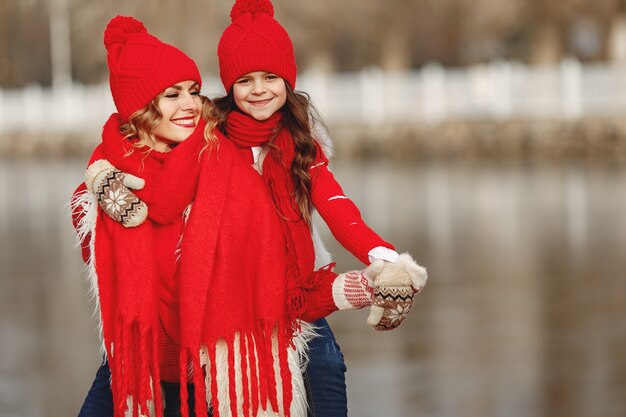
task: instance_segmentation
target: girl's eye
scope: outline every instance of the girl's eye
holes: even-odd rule
[[[266,80],[270,80],[271,81],[275,80],[279,78],[277,75],[273,74],[269,74],[267,75],[266,76]]]
[[[245,84],[250,82],[250,80],[248,79],[241,79],[236,81],[237,84]]]
[[[195,91],[190,91],[190,94],[193,96],[198,96],[200,95],[200,91],[198,90],[193,90]]]

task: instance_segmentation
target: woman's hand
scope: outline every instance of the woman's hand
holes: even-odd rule
[[[147,217],[148,213],[148,206],[134,194],[132,193],[131,189],[139,190],[143,188],[145,184],[144,180],[133,175],[120,171],[112,165],[106,160],[101,159],[94,162],[87,168],[85,175],[85,183],[87,187],[97,198],[99,204],[103,211],[113,219],[121,224],[125,227],[135,227],[143,223]]]
[[[335,279],[332,286],[333,298],[336,305],[339,310],[349,310],[360,309],[371,305],[374,298],[374,284],[384,265],[384,261],[375,261],[365,269],[352,271],[338,275]]]

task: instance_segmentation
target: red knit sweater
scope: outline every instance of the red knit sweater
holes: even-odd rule
[[[328,168],[327,162],[312,165],[312,179],[311,196],[312,204],[327,224],[331,232],[338,242],[364,264],[369,265],[368,253],[376,247],[384,247],[395,250],[394,246],[384,240],[369,227],[364,221],[359,210],[352,200],[348,198],[335,178]],[[315,287],[306,292],[307,308],[301,319],[311,322],[329,315],[338,309],[334,302],[332,295],[333,276],[326,275],[323,281],[317,283]],[[251,148],[239,148],[243,155],[249,159],[250,163],[254,163]],[[312,236],[308,236],[311,241],[306,243],[312,245]],[[322,148],[318,146],[318,152],[322,152]],[[320,159],[326,161],[325,157]]]
[[[327,224],[331,232],[340,244],[367,266],[370,262],[368,256],[369,251],[380,246],[395,250],[394,246],[384,240],[371,229],[364,221],[359,210],[352,200],[347,197],[332,173],[328,170],[328,166],[324,164],[311,168],[318,171],[318,175],[313,177],[311,195],[313,205]]]
[[[368,252],[379,245],[393,249],[393,246],[385,241],[369,228],[363,220],[357,207],[345,194],[325,164],[311,168],[319,171],[312,184],[312,201],[314,206],[328,225],[332,233],[341,244],[363,263],[368,264]],[[184,226],[182,217],[159,227],[159,238],[163,256],[159,256],[162,286],[160,293],[162,320],[167,324],[173,318],[164,311],[173,311],[177,300],[175,293],[174,272],[176,268],[175,250]],[[317,283],[317,287],[307,292],[306,310],[300,318],[311,322],[328,315],[337,310],[332,295],[333,275],[325,275],[323,281]],[[89,260],[89,235],[81,244],[82,255],[85,262]],[[71,215],[76,228],[82,216],[81,210],[77,208]],[[89,164],[102,158],[102,154],[97,147],[90,159]],[[150,157],[164,159],[167,154],[152,151]],[[86,190],[85,184],[81,183],[75,191],[74,196]],[[241,149],[246,156],[252,158],[251,153],[248,149]]]

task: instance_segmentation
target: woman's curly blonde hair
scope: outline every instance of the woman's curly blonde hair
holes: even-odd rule
[[[146,146],[154,149],[156,145],[156,141],[153,132],[163,117],[158,107],[158,103],[164,93],[161,93],[143,108],[137,111],[130,116],[129,121],[120,126],[120,132],[128,139],[136,139],[133,145],[137,147]],[[200,95],[202,106],[201,116],[207,122],[204,131],[204,137],[207,143],[203,150],[217,143],[217,138],[214,132],[218,122],[215,106],[211,100],[207,97]]]

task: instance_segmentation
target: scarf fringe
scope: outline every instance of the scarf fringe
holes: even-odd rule
[[[136,321],[129,321],[119,320],[114,335],[119,347],[116,351],[114,344],[110,345],[109,358],[109,365],[111,369],[114,406],[114,416],[137,417],[163,416],[163,400],[160,385],[160,373],[158,363],[158,342],[157,337],[150,329],[140,329]],[[130,340],[138,341],[138,349],[134,349],[132,344],[126,342]],[[136,400],[132,393],[136,393]]]
[[[206,415],[210,408],[214,417],[259,417],[263,416],[306,417],[308,408],[305,386],[302,374],[307,365],[309,340],[317,336],[316,329],[311,323],[300,322],[301,331],[293,338],[292,344],[286,338],[287,333],[280,330],[283,326],[260,324],[255,330],[242,333],[238,332],[228,339],[221,338],[210,347],[205,345],[197,350],[198,354],[192,355],[189,348],[181,351],[181,416],[189,417],[187,389],[189,375],[186,370],[190,359],[194,373],[191,377],[194,384],[196,402],[195,407],[195,415]]]

